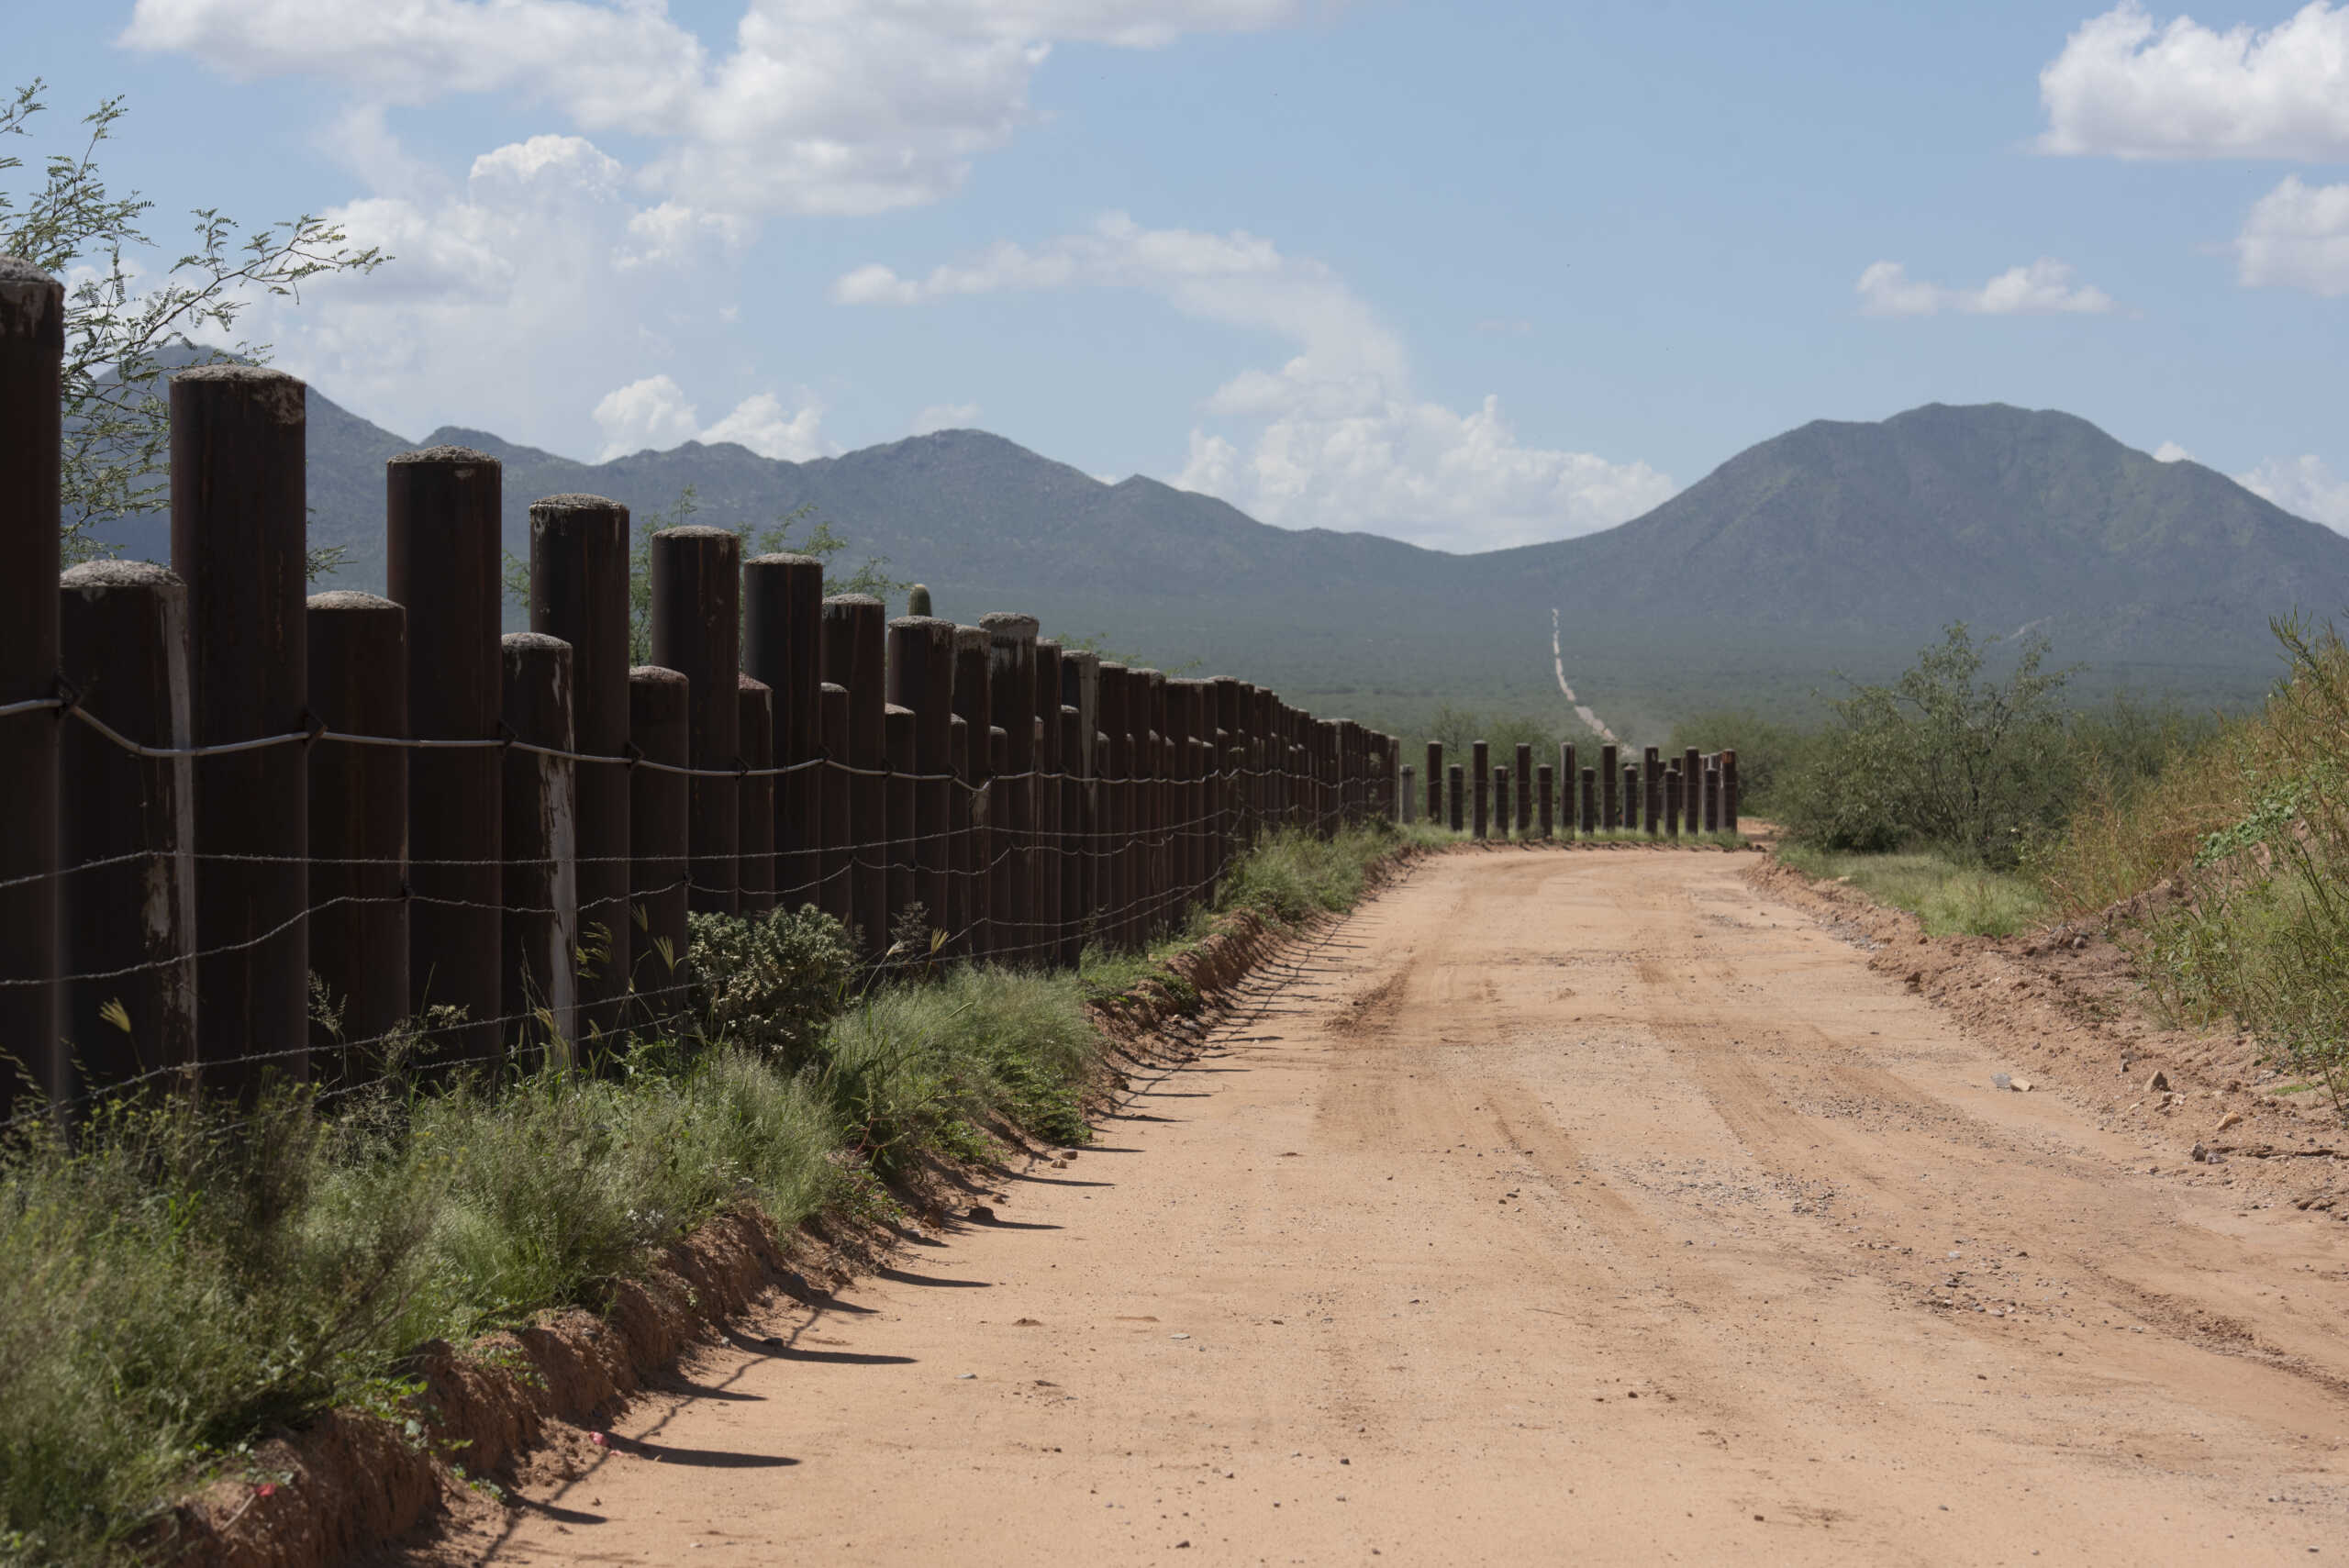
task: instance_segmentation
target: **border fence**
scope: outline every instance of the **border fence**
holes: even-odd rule
[[[1632,762],[1626,749],[1611,743],[1599,746],[1597,767],[1577,769],[1577,744],[1560,743],[1556,762],[1534,763],[1531,745],[1516,744],[1513,765],[1492,766],[1486,741],[1472,742],[1473,769],[1465,776],[1460,763],[1446,764],[1444,743],[1431,740],[1426,747],[1425,803],[1427,822],[1485,839],[1495,837],[1525,840],[1637,835],[1665,841],[1740,831],[1738,753],[1732,749],[1706,754],[1692,747],[1672,759],[1647,746]],[[1397,770],[1401,821],[1419,821],[1419,782],[1412,765]]]
[[[691,526],[651,537],[651,664],[629,667],[629,512],[605,497],[558,495],[529,507],[529,631],[501,636],[500,464],[462,447],[404,452],[386,464],[387,594],[306,593],[306,386],[283,372],[229,364],[181,371],[169,384],[172,566],[103,561],[59,572],[61,285],[33,267],[0,257],[0,1121],[147,1083],[248,1096],[271,1074],[339,1089],[368,1081],[383,1048],[429,1018],[439,1062],[526,1061],[674,1019],[685,1007],[689,912],[752,916],[810,903],[844,922],[877,969],[974,959],[1071,967],[1087,941],[1133,947],[1180,927],[1253,837],[1276,827],[1328,833],[1399,809],[1397,740],[1236,678],[1181,679],[1061,645],[1024,614],[888,619],[879,599],[825,595],[821,562],[801,555],[742,557],[739,535]]]

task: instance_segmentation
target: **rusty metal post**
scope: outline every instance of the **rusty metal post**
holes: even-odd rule
[[[507,748],[502,768],[503,920],[502,1035],[513,1060],[527,1069],[572,1063],[576,1029],[576,952],[578,929],[574,764],[570,758],[524,749],[529,745],[568,753],[573,747],[571,646],[545,633],[507,633],[501,641],[504,723],[519,745]]]
[[[739,775],[739,717],[740,537],[729,529],[685,526],[658,532],[651,539],[651,638],[652,662],[684,674],[689,682],[688,741],[690,766],[696,770],[729,770],[725,777],[696,776],[689,780],[690,824],[688,906],[693,912],[734,915],[740,908]]]
[[[1080,710],[1073,705],[1062,704],[1058,710],[1063,773],[1059,786],[1062,850],[1059,857],[1060,906],[1059,948],[1054,959],[1061,968],[1074,968],[1079,963],[1089,918],[1084,899],[1084,870],[1090,858],[1085,827],[1085,783],[1077,770],[1085,752]]]
[[[1586,839],[1596,836],[1598,831],[1598,770],[1584,767],[1580,772],[1581,800],[1580,804],[1581,835]]]
[[[962,923],[953,907],[952,816],[955,785],[950,750],[953,714],[954,625],[949,621],[929,617],[907,617],[888,623],[888,700],[915,715],[911,770],[915,773],[911,860],[916,873],[911,896],[922,904],[929,928],[950,933],[959,931]]]
[[[201,747],[306,731],[306,385],[292,376],[253,367],[225,365],[184,370],[170,384],[173,567],[188,586],[193,739]],[[249,1095],[269,1076],[306,1077],[307,999],[306,749],[295,743],[196,760],[193,773],[196,855],[253,858],[203,861],[197,891],[197,1035],[201,1081],[206,1091],[230,1099]],[[494,1007],[495,948],[484,959]],[[289,1051],[272,1062],[248,1059]]]
[[[992,808],[999,865],[993,888],[991,916],[996,924],[998,954],[1022,965],[1041,962],[1041,914],[1037,873],[1036,619],[1023,614],[998,612],[982,616],[981,625],[990,637],[989,686],[993,722],[1005,732],[1005,761]]]
[[[1733,835],[1738,831],[1739,802],[1738,757],[1735,749],[1730,748],[1721,751],[1720,766],[1722,801],[1720,814],[1723,830]]]
[[[1101,941],[1120,948],[1130,943],[1130,906],[1132,901],[1132,767],[1129,670],[1119,662],[1103,662],[1098,668],[1098,722],[1108,741],[1100,761],[1097,818],[1100,874]]]
[[[843,766],[850,749],[849,694],[845,688],[828,681],[818,684],[817,741],[824,765],[817,770],[819,819],[817,839],[820,868],[816,903],[822,911],[842,923],[852,939],[858,931],[851,854],[852,819],[851,788],[857,781]]]
[[[399,454],[387,462],[387,595],[407,610],[410,731],[418,740],[487,742],[499,735],[502,469],[496,460],[462,447],[442,446]],[[417,751],[410,759],[411,1007],[417,1012],[438,1004],[462,1008],[468,1021],[429,1040],[434,1058],[444,1064],[491,1061],[498,1052],[501,1004],[500,760],[494,747]]]
[[[1447,766],[1447,789],[1446,797],[1449,814],[1448,826],[1451,831],[1457,833],[1463,830],[1463,824],[1464,802],[1464,770],[1461,764],[1452,763]]]
[[[1620,827],[1621,770],[1617,744],[1608,743],[1601,745],[1598,773],[1601,787],[1600,828],[1611,832]]]
[[[948,767],[953,776],[948,786],[946,856],[943,898],[944,928],[951,935],[941,954],[963,959],[974,951],[971,895],[974,821],[968,723],[958,714],[949,717]]]
[[[917,833],[918,718],[913,710],[893,703],[884,706],[885,762],[889,777],[879,782],[885,795],[884,851],[885,857],[887,906],[891,913],[890,946],[894,949],[901,940],[909,945],[895,955],[899,961],[918,962],[926,956],[930,917],[926,907],[920,911],[918,926],[907,922],[918,900],[914,851]]]
[[[352,1084],[373,1077],[387,1037],[410,1013],[408,868],[410,752],[401,747],[319,740],[307,763],[309,966],[339,1017],[332,1029],[314,1015],[310,1033],[313,1075],[321,1084]],[[398,739],[409,734],[405,610],[386,597],[337,591],[307,601],[307,696],[318,723],[342,734]],[[194,866],[185,871],[193,897]]]
[[[1474,838],[1481,841],[1488,837],[1488,821],[1490,771],[1488,743],[1482,740],[1472,742]]]
[[[1704,827],[1708,835],[1720,831],[1720,771],[1717,762],[1706,767],[1704,778]]]
[[[60,941],[62,973],[80,976],[130,970],[113,978],[67,982],[63,988],[62,1048],[43,1087],[69,1102],[95,1088],[196,1060],[195,927],[193,808],[189,759],[139,757],[82,722],[68,721],[58,755],[62,778],[71,782],[59,801],[56,851],[62,868]],[[190,740],[185,585],[167,568],[140,562],[94,562],[66,571],[56,591],[60,671],[84,710],[138,745],[184,750]],[[395,866],[390,884],[395,901],[399,879]]]
[[[1577,806],[1577,785],[1581,775],[1577,762],[1576,746],[1572,743],[1561,743],[1558,772],[1561,796],[1560,812],[1564,837],[1575,838],[1581,823],[1581,815]]]
[[[631,981],[635,1027],[657,1034],[672,1027],[685,1011],[690,980],[687,883],[690,864],[690,794],[685,774],[667,770],[689,765],[690,683],[684,673],[657,666],[636,666],[629,671],[630,743],[640,761],[630,770],[631,897],[634,931]]]
[[[1497,767],[1493,770],[1494,817],[1497,837],[1505,840],[1511,837],[1512,818],[1509,784],[1510,769],[1505,765]]]
[[[1698,831],[1702,817],[1702,791],[1705,763],[1698,749],[1691,747],[1685,750],[1682,758],[1682,772],[1684,783],[1684,817],[1688,832],[1693,835]]]
[[[776,902],[793,910],[820,903],[824,866],[820,841],[826,768],[807,765],[820,758],[820,606],[824,595],[822,564],[817,558],[796,554],[768,554],[751,559],[743,566],[742,671],[772,688],[774,707],[775,766],[794,770],[777,777],[775,797]]]
[[[1660,835],[1664,778],[1660,749],[1651,746],[1642,750],[1640,769],[1642,783],[1642,809],[1643,831],[1652,839]]]
[[[1679,768],[1676,763],[1666,768],[1664,775],[1664,831],[1667,838],[1676,841],[1680,834],[1683,782]]]
[[[561,639],[572,648],[572,723],[574,751],[612,761],[578,763],[573,777],[579,945],[583,955],[576,981],[576,1031],[582,1050],[598,1053],[597,1042],[625,1030],[635,928],[631,916],[629,721],[629,515],[627,507],[603,496],[565,493],[530,504],[530,630]]]
[[[1400,767],[1401,785],[1402,822],[1407,826],[1416,823],[1418,806],[1416,769],[1408,763]]]
[[[877,961],[889,948],[885,788],[880,776],[885,759],[885,606],[880,599],[862,594],[826,597],[822,605],[822,674],[825,682],[844,688],[849,705],[844,763],[855,773],[834,771],[849,790],[851,901],[863,953],[866,961]]]
[[[1430,740],[1426,746],[1427,815],[1430,825],[1440,827],[1446,822],[1444,787],[1445,770],[1443,742]]]
[[[1518,743],[1514,751],[1514,775],[1518,784],[1517,812],[1515,821],[1517,836],[1521,839],[1529,837],[1531,829],[1533,803],[1531,786],[1534,778],[1532,749],[1530,743]]]
[[[1063,904],[1072,924],[1063,960],[1070,968],[1079,964],[1085,942],[1097,939],[1104,862],[1099,836],[1102,758],[1099,740],[1101,662],[1097,652],[1079,650],[1063,653],[1062,706],[1075,709],[1078,752],[1070,769],[1075,783],[1073,845],[1080,851],[1069,859],[1063,883]]]
[[[966,765],[961,775],[968,830],[963,841],[963,875],[958,879],[959,929],[969,934],[955,949],[963,956],[985,956],[992,951],[995,937],[991,926],[994,806],[989,735],[993,723],[989,674],[991,639],[984,628],[957,626],[952,633],[954,710],[966,726]]]
[[[1638,770],[1635,765],[1626,762],[1620,767],[1622,784],[1620,798],[1624,819],[1623,828],[1624,831],[1636,831],[1638,824],[1640,787]]]
[[[1064,940],[1062,876],[1065,848],[1061,819],[1062,730],[1060,727],[1062,650],[1057,640],[1039,638],[1034,645],[1035,782],[1031,794],[1037,845],[1032,860],[1036,927],[1030,939],[1036,945],[1032,961],[1043,967],[1057,967]]]
[[[0,255],[0,431],[5,431],[8,461],[0,467],[0,709],[50,701],[58,696],[62,361],[65,310],[62,284],[23,259]],[[60,989],[59,773],[61,719],[54,708],[32,706],[0,716],[0,1119],[12,1116],[26,1089],[54,1092],[62,1023]]]
[[[1555,831],[1555,772],[1553,764],[1545,762],[1539,765],[1537,772],[1537,784],[1539,795],[1539,833],[1542,840],[1546,841],[1553,839]]]
[[[777,779],[774,775],[773,693],[767,684],[738,672],[738,746],[744,770],[738,786],[740,892],[739,913],[746,918],[763,918],[777,906],[774,892]]]

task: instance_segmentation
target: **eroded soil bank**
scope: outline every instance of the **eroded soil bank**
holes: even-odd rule
[[[1256,973],[1196,1061],[1168,1064],[1074,1160],[1043,1158],[831,1298],[774,1304],[686,1362],[681,1385],[634,1404],[603,1449],[552,1450],[513,1508],[483,1507],[409,1560],[506,1563],[1609,1562],[2092,1562],[2324,1561],[2347,1551],[2342,1441],[2349,1437],[2349,1228],[2281,1200],[2329,1157],[2188,1162],[2223,1110],[2211,1099],[2153,1112],[2114,1059],[2132,1025],[2084,1018],[2021,957],[1952,949],[1929,963],[1896,953],[1899,929],[1751,874],[1751,856],[1508,852],[1435,856],[1342,924]],[[2306,1149],[2317,1124],[2267,1115],[2261,1138]]]

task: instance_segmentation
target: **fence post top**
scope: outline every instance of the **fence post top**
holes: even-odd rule
[[[500,461],[473,449],[453,444],[444,444],[401,452],[386,460],[387,466],[401,465],[429,464],[457,468],[464,468],[483,465],[502,469]],[[194,373],[181,373],[184,376]]]
[[[405,619],[405,606],[385,597],[362,592],[348,590],[335,590],[311,595],[306,602],[309,611],[357,615],[386,616]]]
[[[942,635],[953,633],[958,628],[952,621],[934,617],[907,615],[890,619],[887,624],[890,630],[920,630]]]
[[[508,653],[548,652],[568,656],[573,651],[568,641],[547,634],[525,631],[505,633],[501,638],[501,648]],[[645,666],[643,670],[660,670],[659,666]],[[312,602],[314,607],[318,601],[314,598]],[[632,677],[639,672],[631,671]]]
[[[739,550],[741,536],[731,529],[705,525],[685,525],[657,531],[651,537],[654,540],[689,542],[711,542],[730,545]]]
[[[655,665],[639,665],[629,668],[629,678],[631,684],[686,687],[690,684],[688,677],[682,673],[667,667]]]
[[[62,282],[20,257],[0,255],[0,337],[44,341],[50,348],[61,350],[64,308]]]
[[[738,672],[737,684],[738,691],[744,694],[772,695],[773,687],[747,673]]]
[[[814,569],[820,573],[823,563],[819,558],[796,552],[772,552],[751,558],[744,562],[745,568],[760,567],[792,570]]]
[[[821,602],[824,611],[860,612],[866,609],[884,610],[885,606],[881,599],[871,595],[859,594],[844,594],[826,596]],[[726,530],[702,530],[707,531],[722,532]],[[688,530],[672,530],[682,533]]]
[[[624,504],[604,496],[582,493],[564,493],[543,497],[529,504],[529,512],[533,518],[581,512],[618,513],[625,517],[629,509]]]
[[[1038,635],[1041,623],[1035,617],[1017,612],[990,612],[980,617],[980,627],[997,641],[1012,641],[1032,639]]]
[[[82,592],[85,598],[94,598],[107,589],[149,589],[184,592],[186,584],[174,571],[152,562],[106,560],[87,562],[66,570],[60,576],[60,590],[72,589]]]

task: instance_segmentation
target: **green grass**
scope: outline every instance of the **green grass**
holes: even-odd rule
[[[1848,883],[1878,902],[1917,914],[1929,935],[2009,936],[2037,927],[2052,914],[2052,906],[2038,887],[2023,877],[1967,866],[1942,854],[1928,852],[1870,854],[1822,851],[1800,845],[1782,845],[1776,852],[1780,862],[1815,878]]]
[[[425,1340],[464,1342],[554,1307],[603,1305],[615,1280],[645,1273],[667,1247],[718,1213],[748,1206],[782,1230],[819,1211],[870,1208],[928,1161],[992,1159],[1005,1132],[1070,1143],[1090,1137],[1082,1109],[1106,1043],[1085,1008],[1088,999],[1130,987],[1213,926],[1206,911],[1145,954],[1091,953],[1075,974],[972,966],[853,995],[843,932],[813,912],[750,922],[696,920],[696,1040],[638,1044],[599,1077],[560,1070],[410,1090],[402,1080],[323,1106],[295,1088],[239,1111],[163,1097],[117,1105],[64,1136],[44,1126],[0,1149],[0,1562],[115,1562],[140,1527],[208,1475],[251,1473],[253,1444],[328,1407],[362,1407],[406,1419],[405,1360]],[[1239,862],[1219,905],[1293,922],[1358,900],[1370,867],[1407,840],[1398,829],[1369,826],[1329,840],[1281,834]]]

